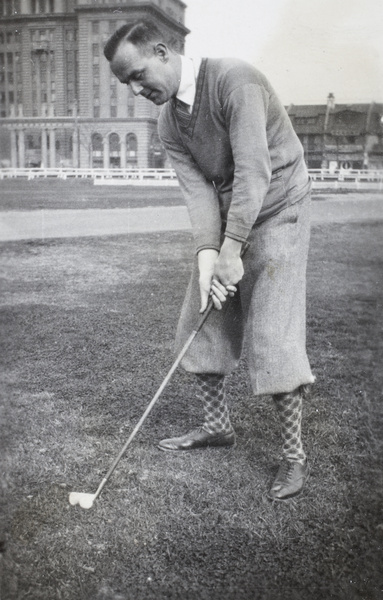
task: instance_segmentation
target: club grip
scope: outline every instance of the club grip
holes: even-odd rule
[[[214,307],[214,304],[212,298],[210,298],[207,307],[200,317],[193,331],[197,334],[207,319],[211,312]],[[243,258],[243,257],[247,250],[249,246],[249,242],[244,242],[241,251],[240,257]]]

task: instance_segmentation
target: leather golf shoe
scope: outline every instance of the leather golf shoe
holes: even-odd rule
[[[175,451],[173,452],[187,451],[209,447],[229,447],[235,445],[235,435],[234,430],[228,433],[209,433],[201,427],[183,436],[163,440],[158,444],[158,448],[165,451]]]
[[[279,468],[277,475],[271,488],[268,494],[269,499],[278,500],[287,499],[298,495],[301,491],[307,479],[309,472],[307,458],[303,464],[285,459],[284,458]]]

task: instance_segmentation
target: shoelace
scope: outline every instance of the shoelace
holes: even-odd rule
[[[280,467],[274,487],[277,485],[279,486],[282,483],[286,483],[290,478],[293,472],[294,468],[294,463],[290,461],[284,460],[283,461]]]

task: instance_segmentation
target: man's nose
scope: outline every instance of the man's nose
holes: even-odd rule
[[[140,83],[132,81],[130,84],[133,94],[137,96],[137,94],[138,96],[143,89],[143,87]]]

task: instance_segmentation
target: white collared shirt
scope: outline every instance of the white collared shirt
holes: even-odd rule
[[[191,58],[180,55],[181,61],[181,76],[180,83],[176,98],[190,106],[189,111],[191,113],[194,102],[196,93],[196,83],[201,62],[201,58]]]

